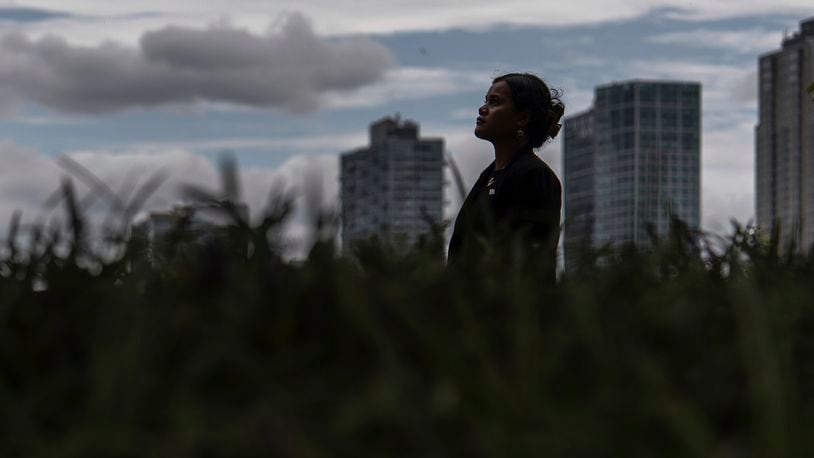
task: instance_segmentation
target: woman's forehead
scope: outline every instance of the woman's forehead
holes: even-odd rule
[[[491,85],[487,92],[487,96],[492,95],[497,95],[508,96],[510,93],[510,89],[508,85],[505,81],[501,80]]]

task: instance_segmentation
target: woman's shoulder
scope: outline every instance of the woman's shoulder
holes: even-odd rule
[[[543,180],[560,186],[560,181],[549,165],[535,154],[527,154],[517,160],[511,167],[511,174],[519,179],[526,179]]]

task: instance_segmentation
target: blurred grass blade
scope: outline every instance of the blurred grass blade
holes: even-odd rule
[[[167,174],[162,170],[157,170],[139,187],[128,204],[126,205],[124,213],[125,217],[128,221],[139,211],[146,202],[160,187],[167,180]]]
[[[57,157],[56,161],[58,165],[81,181],[90,189],[94,191],[93,194],[100,193],[100,197],[106,197],[116,211],[124,211],[125,205],[106,183],[81,164],[74,160],[68,156],[63,154]]]

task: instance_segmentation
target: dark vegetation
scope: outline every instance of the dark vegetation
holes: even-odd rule
[[[62,202],[68,216],[64,228],[34,230],[25,236],[14,222],[0,257],[0,457],[267,457],[514,456],[591,457],[804,457],[814,446],[814,264],[811,257],[784,254],[754,231],[736,227],[731,237],[714,245],[676,221],[671,235],[644,251],[628,247],[583,253],[581,268],[563,275],[554,286],[543,283],[533,265],[495,255],[452,271],[445,268],[440,231],[407,252],[373,241],[358,246],[352,257],[337,254],[329,224],[319,227],[306,260],[285,262],[276,235],[290,207],[278,200],[259,224],[246,223],[228,201],[212,201],[234,217],[232,226],[205,240],[190,237],[189,228],[180,222],[161,247],[160,263],[149,257],[143,237],[111,238],[103,250],[87,242],[79,200],[66,184]]]

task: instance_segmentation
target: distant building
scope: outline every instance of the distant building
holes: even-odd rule
[[[594,106],[589,110],[565,119],[563,159],[564,195],[564,249],[566,268],[573,263],[573,255],[584,245],[596,246],[607,243],[633,243],[640,246],[649,244],[648,226],[652,226],[658,236],[668,234],[671,215],[675,215],[693,228],[700,227],[701,91],[701,85],[695,82],[635,80],[599,86],[595,90]]]
[[[192,243],[201,243],[224,234],[224,229],[236,222],[223,208],[216,204],[178,204],[171,210],[150,212],[147,217],[133,225],[133,235],[140,238],[143,242],[144,256],[154,264],[162,259],[164,250],[169,244]],[[234,208],[239,218],[244,221],[248,221],[249,215],[248,207],[242,203],[236,203]],[[175,235],[184,234],[177,240],[170,240],[175,231]]]
[[[806,252],[814,243],[814,104],[806,90],[807,86],[814,80],[814,17],[802,22],[800,31],[783,39],[781,49],[759,56],[759,119],[756,129],[756,213],[758,226],[770,233],[778,230],[781,245],[784,249],[793,243],[800,252]]]
[[[443,193],[444,141],[438,138],[419,138],[419,124],[408,120],[402,121],[398,116],[384,118],[370,125],[370,145],[341,154],[340,188],[343,249],[347,248],[355,241],[375,236],[392,241],[400,240],[409,244],[415,243],[421,235],[427,233],[431,227],[430,223],[441,224],[443,216]]]
[[[573,246],[578,247],[580,243],[590,243],[594,236],[593,232],[595,216],[595,155],[594,110],[587,111],[565,119],[564,137],[563,172],[564,194],[564,220],[565,226],[563,246]],[[565,255],[569,254],[567,249]]]

